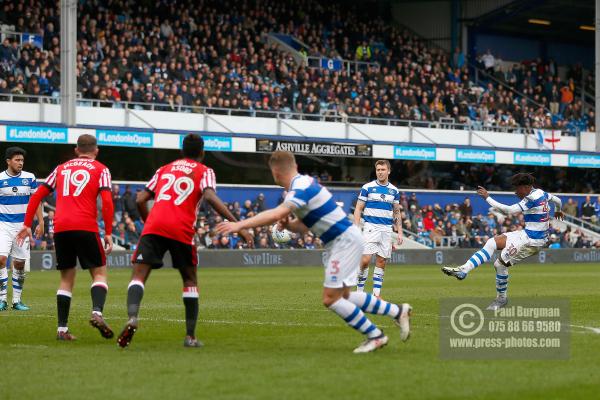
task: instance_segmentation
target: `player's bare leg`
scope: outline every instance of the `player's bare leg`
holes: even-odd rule
[[[25,260],[15,259],[13,263],[12,278],[12,286],[13,290],[12,307],[14,310],[21,311],[27,311],[31,308],[21,302],[21,295],[23,288],[25,280],[26,275],[25,268]]]
[[[380,255],[376,255],[376,259],[375,266],[373,273],[373,293],[376,297],[380,297],[380,294],[383,282],[384,275],[386,263],[386,259]]]
[[[128,346],[138,328],[138,318],[141,301],[144,293],[145,284],[152,270],[150,265],[144,264],[134,264],[133,268],[132,277],[128,287],[127,305],[128,315],[129,318],[125,326],[121,332],[117,340],[118,345],[123,348]]]
[[[371,352],[383,347],[387,344],[388,340],[387,336],[374,324],[368,319],[360,308],[348,299],[351,293],[349,287],[337,288],[329,288],[325,287],[323,291],[323,305],[328,308],[344,320],[348,325],[366,336],[366,340],[358,347],[354,351],[354,353],[362,353]]]
[[[68,320],[72,295],[76,274],[76,270],[74,266],[73,268],[64,269],[60,270],[60,281],[59,288],[57,291],[57,313],[58,319],[57,340],[67,341],[71,341],[77,338],[68,331]]]
[[[108,289],[107,278],[107,266],[100,266],[102,267],[90,268],[90,274],[92,278],[91,292],[92,304],[92,312],[90,320],[90,326],[97,328],[102,336],[107,339],[114,337],[114,334],[112,330],[105,321],[102,314],[106,299]]]
[[[199,309],[199,297],[197,283],[197,266],[189,266],[187,267],[179,268],[183,283],[183,293],[182,295],[185,308],[186,330],[186,336],[184,340],[184,347],[199,347],[203,346],[202,342],[198,341],[195,336],[195,330],[197,322]]]
[[[369,268],[369,264],[371,260],[372,256],[371,254],[366,254],[362,256],[361,261],[358,277],[357,292],[363,292],[365,284],[368,278]]]
[[[0,256],[0,311],[6,311],[8,308],[7,298],[8,284],[8,272],[6,266],[7,260],[7,256]]]

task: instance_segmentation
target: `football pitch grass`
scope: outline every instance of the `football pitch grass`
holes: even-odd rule
[[[570,360],[524,361],[498,360],[474,361],[441,360],[438,353],[438,300],[443,297],[494,296],[494,269],[486,264],[461,282],[443,275],[437,266],[388,267],[382,293],[385,299],[398,302],[410,302],[414,308],[411,339],[403,344],[391,319],[379,316],[371,317],[391,337],[388,346],[374,353],[363,355],[351,354],[363,338],[321,305],[322,267],[200,269],[200,313],[197,335],[205,344],[204,349],[183,348],[184,317],[179,274],[171,269],[154,271],[147,285],[141,311],[141,325],[130,347],[124,350],[117,347],[115,339],[107,341],[88,325],[90,305],[89,276],[80,270],[71,308],[70,329],[79,339],[75,342],[57,342],[55,338],[57,271],[29,272],[24,292],[24,301],[33,308],[28,312],[5,311],[0,313],[0,345],[3,375],[0,400],[43,399],[342,399],[597,399],[600,392],[600,335],[586,328],[572,328]],[[600,327],[600,264],[578,264],[574,265],[521,265],[512,269],[509,296],[564,297],[571,300],[571,324],[584,327]],[[110,289],[104,315],[117,335],[126,320],[126,292],[130,270],[110,270]]]

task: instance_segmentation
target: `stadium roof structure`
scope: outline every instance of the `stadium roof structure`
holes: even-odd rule
[[[595,14],[595,5],[593,0],[517,0],[467,22],[476,27],[478,31],[544,39],[593,45],[595,36],[593,30]]]

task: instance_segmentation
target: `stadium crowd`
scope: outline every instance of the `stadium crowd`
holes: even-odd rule
[[[557,66],[551,61],[526,61],[504,69],[489,51],[472,62],[493,76],[474,84],[473,70],[460,48],[450,55],[383,20],[371,2],[349,5],[339,1],[322,3],[315,0],[205,1],[179,0],[140,3],[126,0],[78,2],[77,63],[77,86],[83,98],[116,102],[102,105],[121,107],[127,102],[140,103],[126,107],[146,108],[153,102],[158,110],[179,110],[184,105],[186,111],[201,112],[206,107],[235,109],[237,113],[263,115],[265,110],[308,114],[311,120],[334,114],[355,123],[371,117],[377,123],[388,123],[390,119],[436,121],[445,118],[480,129],[489,126],[501,126],[511,129],[553,128],[571,132],[594,129],[593,111],[586,112],[583,102],[575,97],[576,82],[584,82],[581,67],[573,67],[564,81],[559,75]],[[14,31],[43,34],[43,49],[27,42],[21,46],[8,36],[0,46],[0,93],[56,96],[60,81],[59,1],[5,1],[0,8],[0,22],[14,27]],[[332,57],[371,63],[363,68],[333,72],[296,64],[292,56],[266,43],[265,34],[279,32],[295,37],[307,45],[305,54]]]
[[[495,235],[524,228],[523,216],[508,217],[495,213],[474,215],[469,197],[461,204],[420,204],[416,194],[402,193],[400,201],[402,212],[403,227],[410,238],[428,246],[439,245],[472,248],[482,247],[489,238]],[[115,218],[113,224],[113,235],[115,243],[127,249],[134,249],[144,227],[135,203],[135,193],[128,187],[121,191],[119,185],[113,185],[113,200],[115,208]],[[208,205],[203,204],[199,211],[194,242],[197,249],[238,249],[247,247],[238,234],[219,236],[215,234],[214,227],[223,220]],[[272,242],[269,226],[250,230],[254,238],[254,247],[260,249],[279,248],[314,249],[322,248],[322,242],[311,233],[304,235],[294,235],[290,243],[283,245]],[[562,232],[558,229],[552,229],[549,245],[553,248],[579,248],[600,247],[600,241],[595,242],[580,229],[568,229]],[[565,199],[563,210],[566,214],[576,216],[590,223],[600,231],[600,195],[595,202],[589,195],[585,202],[580,205],[571,198]],[[246,219],[266,209],[264,194],[258,197],[228,204],[228,208],[237,219]],[[45,219],[46,232],[43,238],[35,241],[34,249],[49,250],[53,249],[53,229],[54,211],[49,210]],[[102,220],[99,220],[100,232],[104,229]],[[51,205],[53,200],[49,198],[47,202]],[[283,202],[284,192],[279,200]]]

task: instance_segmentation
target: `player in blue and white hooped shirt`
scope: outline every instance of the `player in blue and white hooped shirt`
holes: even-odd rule
[[[373,295],[379,297],[383,282],[386,260],[391,257],[393,227],[396,227],[399,245],[403,240],[401,220],[400,214],[401,210],[399,202],[400,197],[399,190],[389,182],[389,176],[391,172],[391,166],[388,160],[378,160],[375,165],[377,179],[362,186],[355,209],[354,215],[355,225],[360,226],[361,215],[364,220],[363,235],[365,242],[365,250],[362,257],[358,278],[357,291],[362,292],[368,278],[369,264],[374,253],[376,257],[375,266],[373,273]]]
[[[364,243],[359,229],[351,223],[344,211],[336,204],[331,193],[310,176],[299,174],[294,156],[291,152],[277,151],[270,156],[269,164],[275,182],[289,192],[282,203],[276,208],[264,211],[251,218],[236,222],[224,222],[218,225],[216,230],[218,234],[226,234],[239,231],[243,229],[269,225],[278,221],[279,229],[285,228],[300,233],[311,231],[323,241],[326,251],[324,257],[325,275],[323,295],[323,304],[340,317],[350,326],[366,336],[366,340],[353,351],[356,353],[370,352],[387,345],[388,339],[382,331],[365,316],[364,312],[389,316],[400,329],[400,336],[403,341],[408,339],[410,331],[409,323],[411,307],[406,303],[400,305],[387,302],[366,293],[352,292],[351,288],[356,285],[357,274],[364,247]],[[290,219],[292,213],[296,219]]]
[[[5,311],[8,307],[7,299],[8,283],[7,261],[9,256],[13,259],[12,282],[13,293],[12,302],[12,308],[19,311],[26,311],[30,308],[21,302],[21,295],[25,279],[25,264],[30,256],[30,244],[28,238],[20,247],[17,243],[16,236],[22,227],[28,202],[37,187],[36,177],[31,173],[23,171],[24,160],[26,153],[24,149],[17,147],[8,147],[5,152],[7,169],[0,173],[0,311]],[[35,233],[38,238],[43,234],[44,224],[41,206],[37,211],[38,225]]]
[[[512,177],[511,182],[515,189],[515,193],[522,201],[512,205],[505,205],[494,200],[482,186],[478,188],[477,193],[486,200],[488,204],[506,214],[524,213],[525,229],[502,234],[488,240],[482,249],[477,252],[464,264],[458,267],[445,266],[441,270],[446,274],[455,277],[460,280],[465,279],[469,272],[485,262],[489,261],[496,250],[500,250],[501,254],[494,264],[496,271],[496,286],[497,298],[489,305],[488,310],[496,310],[503,307],[507,304],[508,268],[518,262],[538,253],[547,242],[549,237],[550,221],[550,203],[555,204],[554,218],[563,220],[562,202],[557,196],[547,193],[541,189],[533,187],[535,180],[531,174],[519,173]]]

